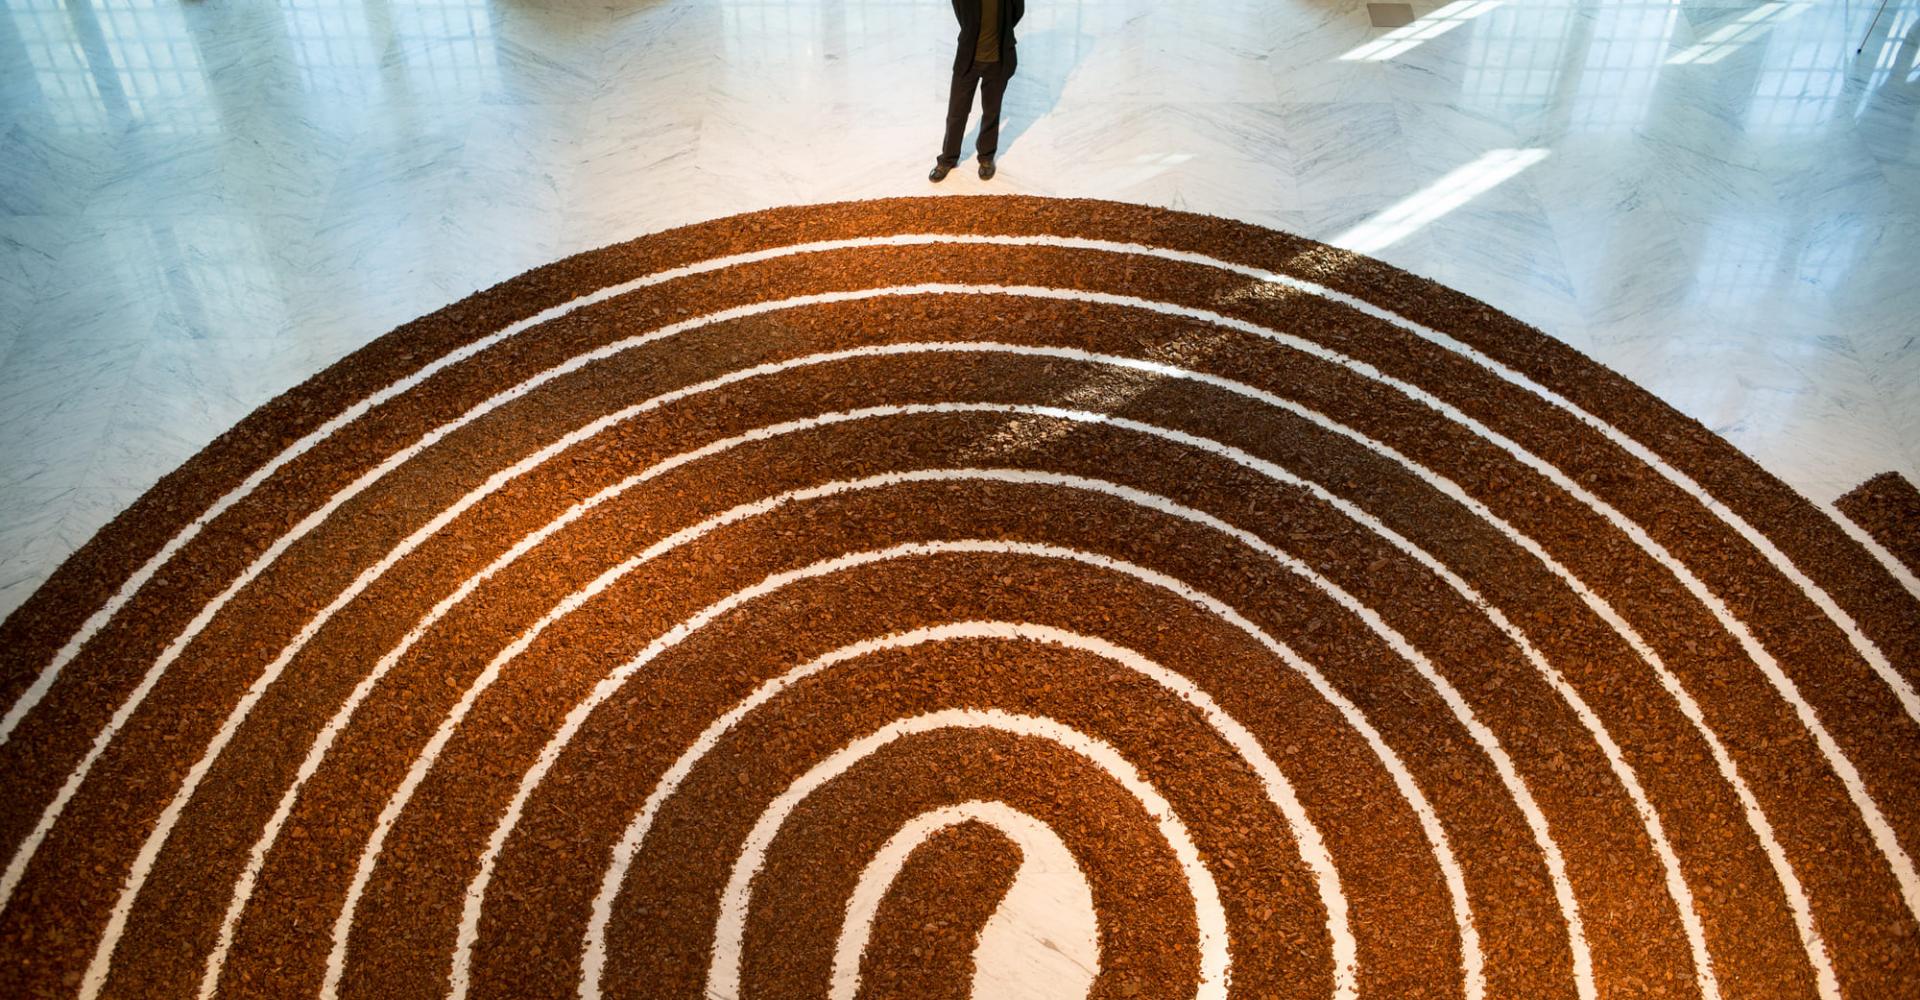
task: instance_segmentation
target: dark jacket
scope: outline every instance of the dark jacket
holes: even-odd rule
[[[966,71],[972,68],[982,15],[982,0],[952,0],[953,9],[960,25],[960,30],[954,68],[955,73]],[[1024,13],[1024,0],[1000,0],[1003,6],[1000,19],[1001,57],[1006,72],[1011,73],[1016,65],[1014,28]]]

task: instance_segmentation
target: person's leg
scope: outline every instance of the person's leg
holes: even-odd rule
[[[983,76],[981,88],[982,122],[977,149],[979,158],[983,161],[991,160],[997,155],[1002,101],[1010,76],[1002,68],[1002,64],[997,64],[993,71]]]
[[[940,164],[950,168],[957,166],[966,123],[971,110],[976,83],[981,77],[977,72],[969,70],[954,73],[951,83],[948,113],[942,150],[938,158]]]

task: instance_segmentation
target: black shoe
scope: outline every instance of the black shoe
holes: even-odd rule
[[[989,180],[996,174],[996,168],[993,160],[989,158],[979,160],[979,166],[978,170],[979,176],[982,180]]]
[[[944,180],[951,170],[950,166],[937,162],[928,175],[929,180],[936,183]]]

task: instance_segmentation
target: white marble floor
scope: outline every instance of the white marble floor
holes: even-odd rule
[[[920,193],[938,140],[953,25],[944,0],[201,0],[0,0],[0,614],[16,605],[76,546],[151,483],[256,405],[401,322],[555,257],[677,224],[772,205]],[[1920,479],[1920,283],[1920,0],[1892,0],[1858,56],[1875,5],[1866,0],[1732,4],[1653,0],[1479,0],[1415,4],[1416,24],[1390,32],[1370,27],[1362,0],[1029,0],[998,178],[984,186],[964,170],[936,189],[1114,197],[1238,217],[1348,244],[1482,297],[1580,347],[1698,417],[1820,502],[1887,468]]]

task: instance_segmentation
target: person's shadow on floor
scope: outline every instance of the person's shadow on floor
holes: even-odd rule
[[[1038,121],[1057,106],[1072,74],[1094,44],[1093,37],[1067,27],[1054,26],[1018,35],[1018,66],[1003,98],[999,145],[995,160],[1004,160],[1020,138]],[[963,145],[962,160],[971,157],[977,149],[979,126],[976,120]]]

